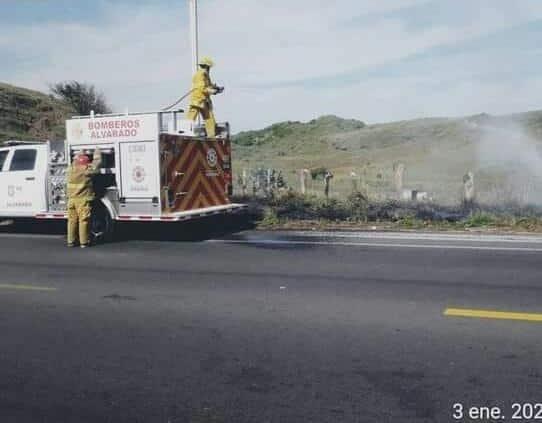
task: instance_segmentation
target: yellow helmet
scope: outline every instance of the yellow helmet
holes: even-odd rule
[[[210,68],[214,66],[214,62],[210,57],[206,56],[200,59],[198,64],[201,66],[206,66]]]

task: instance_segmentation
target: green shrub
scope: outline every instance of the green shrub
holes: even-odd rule
[[[310,170],[312,180],[313,179],[314,180],[318,179],[322,179],[323,180],[328,171],[328,169],[323,167],[319,167]]]
[[[270,200],[269,205],[274,208],[279,217],[298,219],[311,218],[307,215],[310,208],[310,202],[309,197],[293,192],[289,192],[284,195],[275,197]]]
[[[268,208],[267,207],[264,211],[263,217],[259,224],[261,224],[265,226],[273,226],[279,224],[280,222],[275,210]]]
[[[362,193],[358,191],[355,191],[350,194],[347,199],[346,204],[349,211],[350,220],[357,221],[367,221],[368,213],[368,206],[369,204],[367,196]]]
[[[409,215],[402,218],[397,221],[398,224],[402,227],[410,229],[417,229],[421,228],[425,226],[423,221],[418,219],[414,216],[413,215]]]
[[[347,206],[345,202],[340,201],[336,199],[315,199],[310,205],[311,211],[315,216],[316,218],[328,220],[347,220],[350,214]]]
[[[497,220],[495,216],[488,213],[482,212],[478,212],[473,214],[466,219],[464,223],[465,227],[478,227],[491,226],[496,224]]]

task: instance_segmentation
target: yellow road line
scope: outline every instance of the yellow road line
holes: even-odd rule
[[[489,310],[464,309],[452,308],[448,308],[442,313],[446,316],[461,317],[475,318],[509,320],[527,321],[536,322],[542,322],[542,314],[532,313],[510,312],[504,312]]]
[[[32,286],[28,285],[12,284],[0,284],[0,289],[15,290],[37,291],[57,291],[57,288],[50,287]]]

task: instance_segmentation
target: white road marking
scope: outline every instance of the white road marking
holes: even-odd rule
[[[210,240],[206,242],[214,243],[235,244],[270,245],[306,245],[329,246],[371,247],[402,248],[433,249],[448,249],[471,250],[499,251],[522,252],[542,252],[542,248],[522,247],[508,247],[486,246],[464,245],[423,244],[380,243],[358,242],[324,241],[304,241],[282,240]]]
[[[463,241],[516,243],[520,242],[527,243],[538,243],[542,244],[542,236],[538,235],[519,235],[515,234],[507,235],[485,234],[463,234],[455,233],[451,234],[441,233],[422,233],[400,232],[322,232],[300,231],[287,232],[291,236],[319,237],[357,239],[400,239],[423,240],[446,241]]]

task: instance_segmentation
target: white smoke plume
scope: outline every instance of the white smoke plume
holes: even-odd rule
[[[485,177],[483,191],[479,191],[479,199],[494,203],[515,202],[522,204],[542,205],[542,143],[529,133],[524,123],[509,119],[488,118],[480,122],[468,122],[469,128],[477,133],[477,162],[479,174]]]

